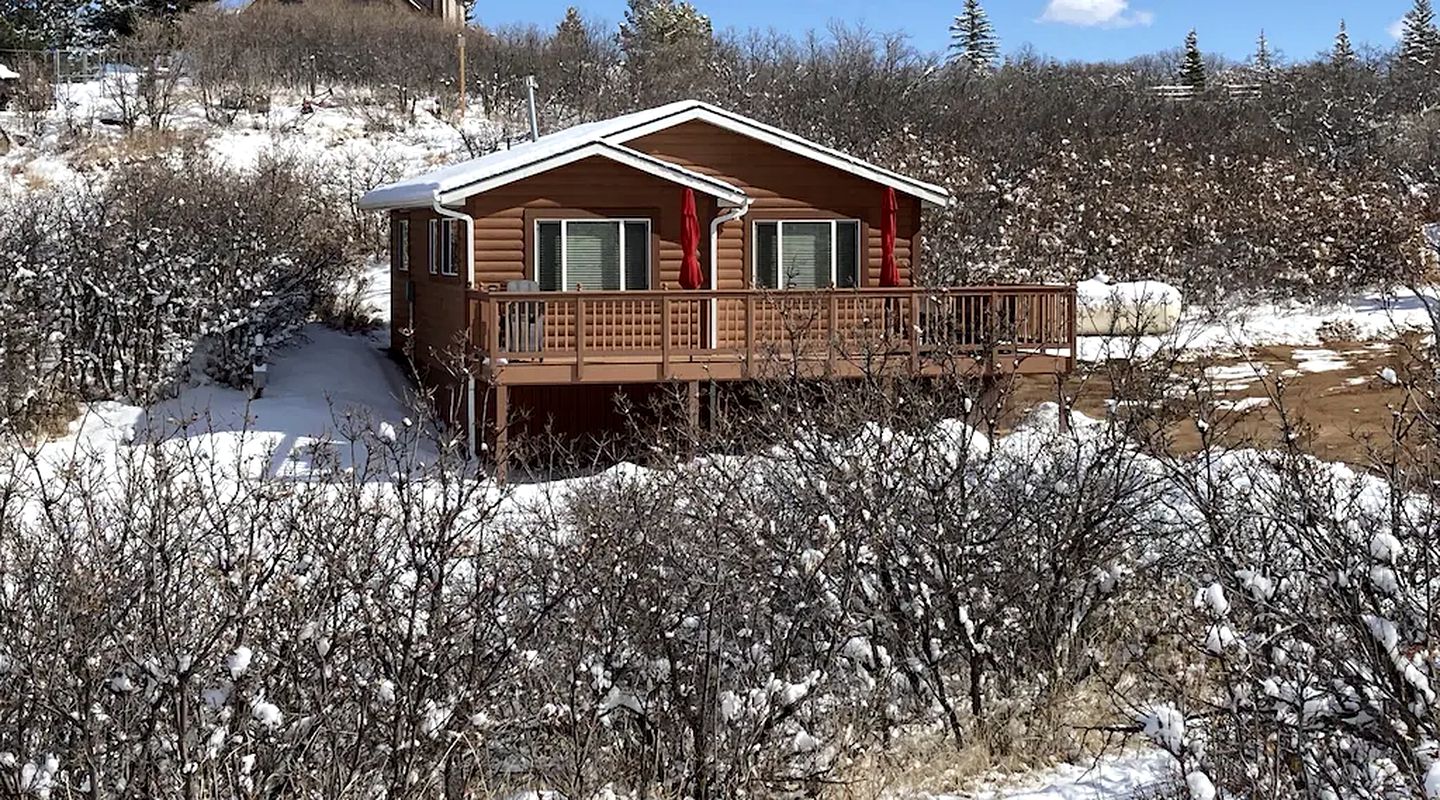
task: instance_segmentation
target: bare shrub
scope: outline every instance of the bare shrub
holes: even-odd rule
[[[158,159],[121,165],[105,184],[86,192],[40,191],[13,198],[0,208],[0,239],[6,243],[0,260],[10,278],[0,299],[7,320],[4,349],[13,372],[5,384],[10,423],[25,426],[32,404],[40,414],[60,397],[152,399],[197,374],[233,383],[246,375],[255,333],[277,341],[307,318],[323,287],[329,286],[343,258],[343,246],[310,182],[296,165],[269,160],[252,173],[236,174],[212,166],[194,151],[174,162]]]

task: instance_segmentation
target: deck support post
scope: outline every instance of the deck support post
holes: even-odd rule
[[[1057,373],[1055,376],[1057,392],[1058,420],[1058,429],[1061,434],[1070,434],[1072,425],[1069,404],[1065,392],[1065,384],[1064,375]]]
[[[494,383],[495,401],[494,407],[495,477],[496,481],[502,483],[506,482],[508,474],[508,386],[502,383]]]
[[[686,383],[687,395],[687,420],[692,430],[698,430],[700,418],[699,415],[699,408],[700,390],[698,381],[690,381]]]

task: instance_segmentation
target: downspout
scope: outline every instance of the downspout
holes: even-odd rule
[[[710,285],[712,292],[718,288],[718,265],[717,261],[718,247],[717,238],[719,229],[722,224],[742,218],[748,211],[752,202],[750,198],[745,198],[739,206],[732,208],[712,219],[709,228],[709,246]],[[711,301],[711,340],[710,345],[713,349],[717,344],[717,304]]]
[[[439,216],[462,221],[466,232],[465,241],[466,268],[465,273],[464,289],[467,293],[474,286],[475,266],[474,219],[468,214],[444,207],[441,202],[439,188],[432,190],[432,208]],[[480,446],[476,438],[477,430],[476,407],[476,382],[472,371],[467,364],[465,369],[466,381],[466,425],[467,441],[472,457],[480,453]],[[467,327],[467,336],[473,335],[474,320],[468,319],[469,304],[468,297],[461,295],[466,305]]]

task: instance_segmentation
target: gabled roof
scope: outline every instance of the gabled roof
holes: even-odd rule
[[[746,199],[743,191],[727,183],[626,147],[597,139],[564,136],[573,128],[540,139],[374,189],[361,198],[359,206],[366,209],[409,208],[430,206],[437,196],[442,204],[454,204],[468,197],[590,157],[599,156],[715,197],[725,205],[738,206]]]
[[[947,190],[884,169],[790,133],[699,101],[681,101],[565,129],[510,148],[373,189],[361,198],[360,207],[370,209],[421,207],[430,205],[436,196],[446,204],[592,156],[601,156],[718,198],[723,205],[742,205],[746,194],[740,188],[625,146],[628,141],[697,119],[909,194],[933,205],[944,205],[950,200]]]

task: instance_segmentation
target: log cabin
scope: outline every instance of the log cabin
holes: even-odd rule
[[[463,427],[470,442],[487,436],[502,471],[513,412],[574,431],[599,423],[613,392],[677,382],[685,385],[692,415],[698,413],[700,384],[767,379],[779,372],[824,378],[857,377],[879,369],[923,375],[950,369],[1060,374],[1070,369],[1074,352],[1075,288],[1049,285],[945,287],[920,282],[924,212],[952,201],[944,188],[888,170],[766,124],[703,102],[683,101],[559,131],[503,150],[375,188],[362,197],[361,207],[390,213],[392,337],[450,422]]]

